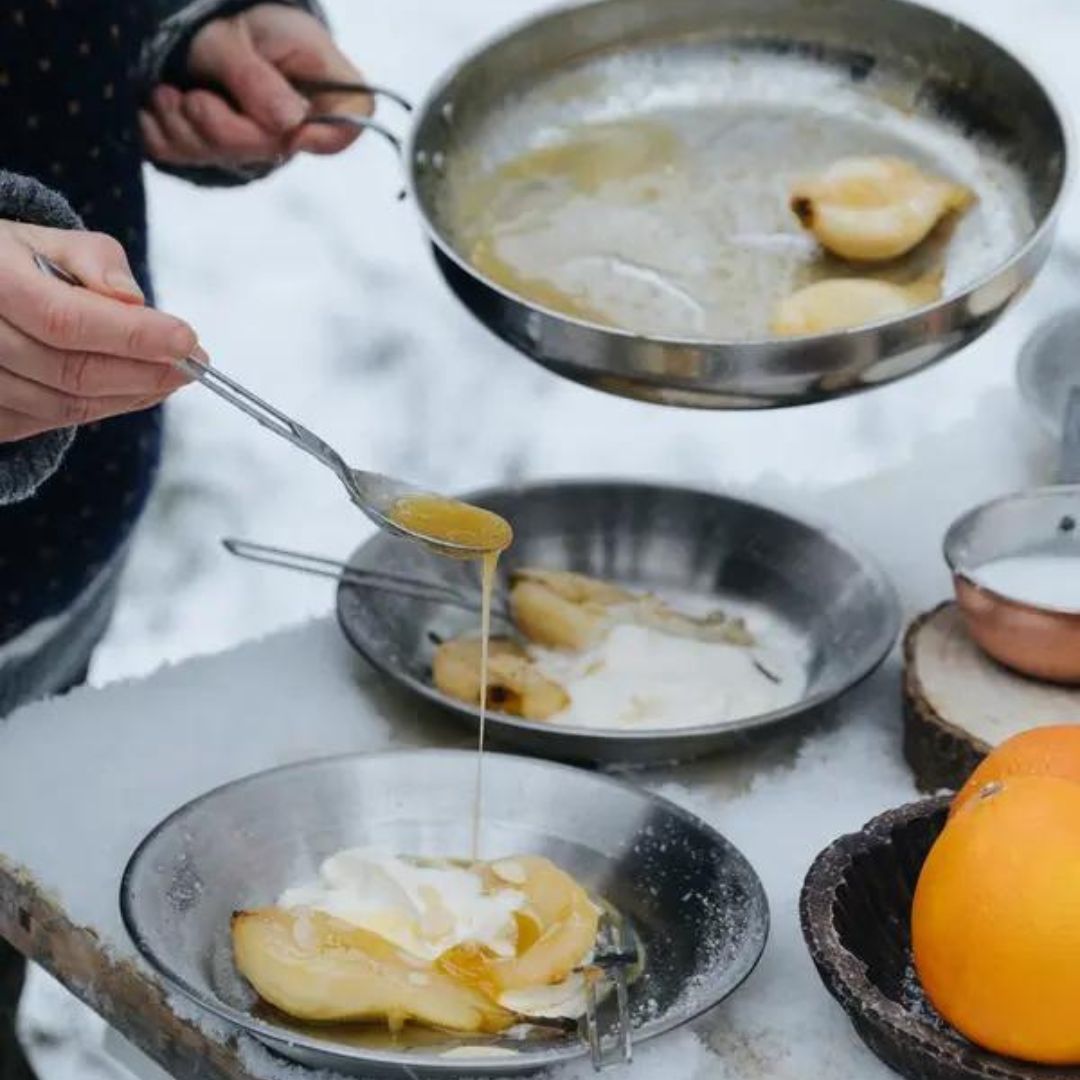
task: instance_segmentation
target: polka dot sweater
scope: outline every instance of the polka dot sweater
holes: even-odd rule
[[[180,69],[189,38],[206,20],[250,6],[251,0],[17,0],[0,6],[0,217],[56,227],[85,227],[109,233],[123,243],[137,278],[150,297],[142,155],[137,126],[137,106],[149,86]],[[61,689],[84,670],[94,643],[104,629],[123,552],[150,491],[161,450],[161,409],[150,410],[0,447],[0,715],[24,700]],[[235,183],[242,177],[201,169],[189,177],[200,182]]]

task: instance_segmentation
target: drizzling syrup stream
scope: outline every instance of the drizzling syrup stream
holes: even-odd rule
[[[492,600],[499,556],[510,546],[513,539],[512,526],[497,514],[459,501],[431,495],[417,495],[404,498],[392,508],[390,515],[392,521],[429,540],[434,550],[441,555],[455,557],[442,545],[455,544],[484,553],[480,556],[482,584],[481,634],[481,664],[478,749],[472,823],[471,859],[480,860],[480,837],[482,821],[484,748],[486,731],[489,652]]]

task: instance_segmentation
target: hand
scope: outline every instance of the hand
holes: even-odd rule
[[[181,320],[146,307],[121,245],[108,236],[0,221],[0,443],[20,440],[45,431],[71,426],[149,407],[189,381],[172,362],[199,351],[195,332]],[[81,278],[88,288],[77,288],[42,273],[32,260],[36,250]]]
[[[324,25],[307,12],[277,3],[261,3],[233,17],[213,20],[201,29],[190,44],[189,72],[197,82],[224,90],[196,89],[185,92],[165,84],[154,89],[149,108],[140,111],[140,123],[145,150],[152,161],[179,166],[245,166],[282,163],[295,153],[335,154],[349,146],[358,134],[352,129],[302,123],[313,107],[322,112],[344,106],[350,112],[368,115],[373,110],[370,96],[358,94],[319,95],[313,103],[291,87],[290,78],[331,79],[356,82],[364,78],[335,45]]]

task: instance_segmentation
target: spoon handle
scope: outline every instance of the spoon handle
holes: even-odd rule
[[[335,472],[347,486],[351,486],[348,467],[339,454],[323,440],[308,429],[259,397],[234,380],[192,356],[177,361],[177,366],[219,396],[254,419],[261,425],[314,457]],[[44,273],[75,287],[86,287],[78,276],[38,251],[32,256],[36,265]]]
[[[466,592],[444,583],[432,582],[387,572],[361,569],[336,560],[291,550],[278,548],[233,538],[226,538],[221,541],[225,549],[235,556],[251,561],[285,568],[349,583],[355,585],[455,607],[472,612],[479,612],[482,607],[479,593]]]
[[[225,374],[193,357],[178,361],[178,366],[224,400],[249,416],[262,426],[283,438],[321,462],[344,480],[349,472],[347,465],[338,453],[323,440],[297,421],[288,416]]]

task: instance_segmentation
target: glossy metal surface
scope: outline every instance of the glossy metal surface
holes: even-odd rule
[[[393,754],[348,756],[288,766],[229,784],[182,808],[155,829],[134,854],[124,876],[120,899],[124,920],[139,950],[171,987],[300,1064],[366,1076],[471,1076],[525,1073],[588,1055],[584,1041],[574,1031],[516,1043],[513,1058],[444,1059],[447,1041],[411,1050],[393,1047],[374,1028],[371,1046],[335,1041],[332,1027],[299,1033],[277,1019],[253,1013],[254,997],[233,968],[228,928],[232,912],[273,902],[286,886],[314,876],[321,859],[347,846],[372,845],[419,856],[465,856],[469,853],[476,756],[472,752],[418,751]],[[753,969],[765,945],[769,909],[759,879],[741,854],[714,830],[679,808],[624,783],[577,769],[493,754],[486,762],[482,856],[491,858],[525,852],[548,855],[629,918],[645,949],[644,973],[629,987],[635,1044],[689,1021],[734,991]]]
[[[443,582],[434,582],[409,576],[390,574],[375,570],[361,570],[346,563],[313,554],[259,544],[234,538],[224,538],[221,545],[236,557],[258,563],[339,581],[346,581],[353,586],[426,600],[472,612],[478,615],[482,612],[482,593],[474,588],[460,589]],[[505,596],[500,593],[493,597],[492,616],[498,626],[505,625],[509,618]]]
[[[421,107],[407,150],[412,189],[433,243],[438,266],[463,304],[496,334],[553,371],[601,390],[665,404],[742,409],[793,405],[860,391],[916,372],[958,350],[988,329],[1035,275],[1048,253],[1067,170],[1067,135],[1059,112],[1036,78],[1004,49],[960,22],[901,0],[600,0],[554,10],[510,31],[473,54],[445,76]],[[839,132],[845,145],[928,160],[951,174],[977,149],[980,165],[963,178],[984,200],[1007,203],[1020,226],[1007,254],[980,260],[979,247],[995,229],[965,239],[965,279],[948,283],[944,300],[899,319],[856,330],[819,337],[704,340],[664,339],[628,333],[563,316],[523,299],[472,270],[459,238],[467,224],[454,219],[445,191],[470,185],[470,172],[492,168],[545,139],[566,122],[641,116],[654,98],[699,113],[702,126],[715,125],[730,103],[711,88],[711,72],[731,63],[739,66],[741,126],[731,139],[717,138],[714,148],[718,169],[752,137],[768,142],[769,132],[796,126],[808,136],[769,146],[770,180],[776,155],[791,145],[783,174],[806,172],[806,146]],[[799,90],[799,72],[809,63],[818,65],[837,90],[812,101]]]
[[[1080,486],[1040,489],[1003,498],[976,508],[957,521],[948,531],[944,545],[946,561],[953,573],[957,600],[972,637],[987,653],[1006,666],[1033,677],[1062,683],[1080,683],[1080,612],[1037,606],[1017,601],[977,583],[977,567],[1000,557],[1047,551],[1075,556],[1080,566]]]
[[[1067,310],[1047,320],[1029,338],[1021,352],[1017,367],[1017,381],[1023,398],[1048,433],[1057,439],[1062,437],[1071,392],[1080,388],[1080,310]]]
[[[802,699],[791,707],[733,722],[672,730],[596,730],[533,722],[498,714],[488,715],[488,736],[517,749],[553,758],[590,762],[652,763],[700,755],[744,739],[749,732],[808,715],[868,675],[888,655],[899,630],[899,607],[892,587],[873,562],[832,535],[774,511],[732,498],[684,489],[618,482],[584,482],[539,484],[470,494],[469,498],[507,518],[515,529],[515,543],[499,563],[502,588],[514,565],[566,569],[659,591],[690,592],[717,603],[748,602],[781,623],[804,653],[807,688]],[[403,685],[474,726],[478,710],[439,693],[431,683],[432,633],[445,638],[476,629],[476,617],[418,600],[340,586],[337,612],[346,636],[371,663]],[[420,549],[376,535],[353,555],[351,566],[445,581],[459,588],[475,586],[475,566],[432,557]]]

